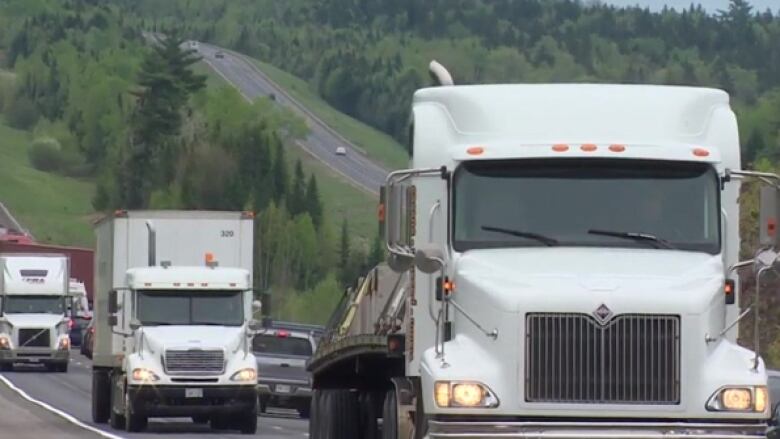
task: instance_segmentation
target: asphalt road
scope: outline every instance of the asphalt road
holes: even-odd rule
[[[378,194],[379,188],[384,182],[388,171],[371,160],[352,144],[336,133],[299,103],[280,89],[252,63],[238,54],[208,44],[200,43],[199,51],[205,62],[226,80],[232,84],[249,100],[273,94],[277,103],[291,109],[303,117],[310,128],[310,135],[299,143],[302,148],[333,170],[343,176],[354,185],[373,194]],[[346,148],[346,155],[335,155],[336,148],[340,146]],[[223,51],[224,58],[215,58],[216,51]]]
[[[112,430],[107,424],[97,425],[91,421],[91,362],[74,350],[71,355],[71,363],[68,373],[50,373],[34,367],[17,368],[14,372],[2,373],[6,378],[33,398],[46,403],[67,413],[85,423],[120,436],[130,438],[168,438],[172,439],[199,438],[209,439],[214,438],[243,438],[252,437],[235,432],[218,432],[210,430],[207,426],[194,424],[188,419],[168,419],[156,418],[150,419],[148,431],[141,433],[129,433]],[[308,422],[298,418],[295,412],[278,410],[259,418],[257,434],[253,437],[271,439],[304,438],[308,437]],[[85,431],[84,437],[90,437]]]

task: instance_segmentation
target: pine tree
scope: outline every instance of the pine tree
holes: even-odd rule
[[[373,267],[381,263],[384,259],[384,249],[382,240],[379,235],[376,235],[372,245],[370,253],[368,257],[368,263],[369,267]]]
[[[271,139],[274,146],[274,158],[272,174],[273,192],[273,199],[278,204],[287,195],[288,177],[288,173],[283,144],[277,136],[273,135]]]
[[[309,178],[305,195],[305,206],[306,210],[309,214],[316,229],[319,230],[323,221],[323,208],[319,193],[317,181],[315,176],[312,173]]]
[[[338,265],[340,280],[343,285],[347,285],[351,282],[349,270],[350,262],[350,245],[348,231],[348,224],[346,218],[342,222],[339,250],[339,258]]]
[[[297,160],[296,162],[293,179],[291,191],[290,191],[288,204],[290,213],[293,217],[306,211],[305,186],[306,183],[301,161]]]

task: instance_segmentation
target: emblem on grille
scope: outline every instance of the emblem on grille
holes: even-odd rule
[[[601,304],[597,309],[593,311],[593,315],[596,319],[599,324],[604,325],[610,320],[613,315],[613,313],[605,304]]]

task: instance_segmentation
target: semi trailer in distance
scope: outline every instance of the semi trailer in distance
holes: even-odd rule
[[[191,417],[194,422],[211,424],[212,428],[236,430],[252,435],[257,429],[256,394],[257,367],[250,340],[260,324],[253,321],[252,261],[253,255],[253,214],[238,212],[175,211],[121,211],[100,221],[96,227],[97,241],[94,319],[92,413],[95,423],[110,421],[112,427],[129,431],[143,431],[151,417]]]
[[[764,438],[770,412],[765,365],[756,352],[736,344],[739,322],[747,313],[741,306],[739,276],[764,277],[777,262],[778,176],[741,170],[737,122],[726,92],[706,88],[630,85],[555,84],[455,85],[446,69],[434,62],[430,69],[439,86],[419,90],[414,94],[410,132],[412,157],[410,167],[390,173],[381,192],[380,218],[388,252],[388,261],[372,270],[345,294],[308,366],[313,375],[311,439],[398,438]],[[739,261],[740,186],[744,180],[762,184],[762,247],[754,259]],[[755,322],[759,322],[757,290],[751,298]]]

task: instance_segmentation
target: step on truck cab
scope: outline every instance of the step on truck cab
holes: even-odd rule
[[[110,421],[111,427],[133,431],[144,430],[150,417],[191,417],[195,423],[211,423],[212,428],[236,430],[252,435],[257,429],[256,394],[257,367],[250,340],[260,325],[253,320],[252,262],[253,252],[253,216],[249,213],[186,211],[121,211],[97,223],[96,290],[94,312],[95,326],[93,360],[93,420],[99,423]]]
[[[30,255],[15,253],[0,255],[0,369],[7,371],[12,369],[15,363],[43,365],[50,371],[66,372],[68,368],[70,344],[69,331],[69,259],[63,255],[36,254]]]
[[[430,69],[440,86],[418,90],[412,99],[411,168],[389,173],[380,206],[389,258],[346,294],[308,366],[313,373],[312,438],[376,438],[380,427],[384,438],[764,438],[770,411],[765,366],[758,354],[737,344],[738,323],[747,313],[740,305],[739,276],[765,277],[777,263],[777,176],[741,170],[737,122],[725,91],[704,88],[633,85],[556,84],[454,85],[448,72],[435,62]],[[762,184],[762,247],[753,260],[739,261],[740,182]]]

